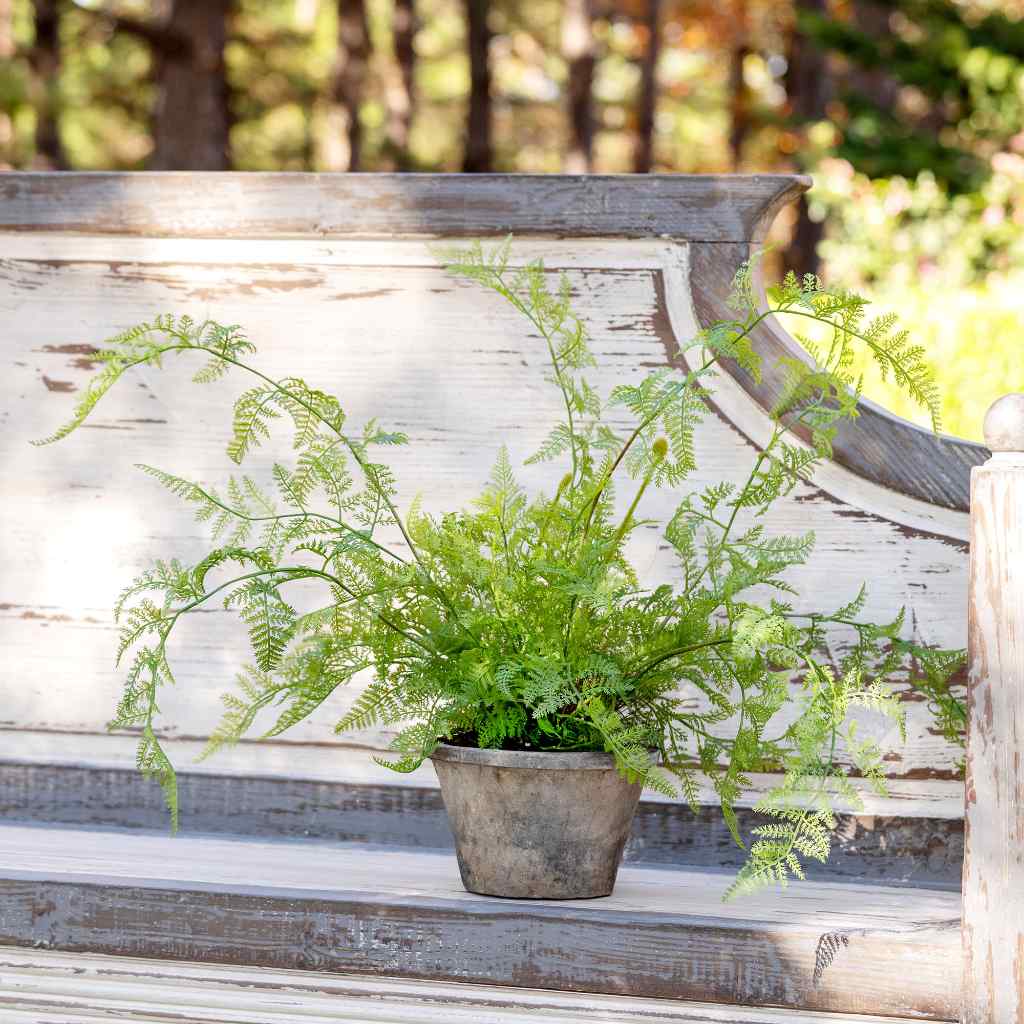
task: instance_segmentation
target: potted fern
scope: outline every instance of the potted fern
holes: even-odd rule
[[[736,841],[743,845],[734,810],[754,771],[777,771],[783,781],[758,806],[771,819],[757,831],[731,895],[800,875],[803,858],[827,859],[835,798],[856,809],[860,797],[838,752],[872,785],[882,788],[879,746],[857,735],[850,709],[864,706],[902,723],[900,706],[885,681],[922,664],[934,685],[956,666],[957,654],[920,648],[900,638],[901,624],[862,621],[863,591],[842,608],[796,614],[785,573],[811,556],[813,536],[773,537],[760,522],[765,511],[827,456],[838,424],[855,415],[858,386],[848,370],[854,346],[862,346],[935,416],[937,395],[921,354],[886,318],[866,323],[863,299],[790,275],[760,305],[746,264],[735,279],[734,318],[703,331],[688,344],[688,369],[663,368],[602,398],[585,380],[593,359],[565,280],[554,291],[540,262],[515,267],[507,244],[446,253],[447,270],[497,292],[521,312],[546,354],[565,412],[532,460],[555,465],[550,490],[529,496],[520,486],[504,449],[475,506],[437,516],[399,502],[396,481],[378,453],[407,439],[372,422],[352,429],[338,400],[297,378],[271,379],[249,361],[255,349],[238,327],[165,315],[111,339],[97,358],[103,364],[68,422],[42,444],[62,439],[82,423],[105,393],[136,365],[158,365],[171,353],[204,358],[195,380],[208,384],[237,369],[254,382],[235,404],[228,456],[240,464],[281,417],[293,426],[296,460],[273,468],[275,499],[248,477],[230,479],[223,492],[148,466],[141,468],[194,507],[217,544],[197,565],[159,560],[124,592],[115,612],[124,629],[117,658],[129,664],[124,692],[111,727],[140,730],[139,766],[163,785],[174,823],[178,815],[175,776],[156,729],[160,688],[172,680],[168,643],[181,617],[216,600],[239,613],[251,636],[254,663],[243,670],[207,752],[246,734],[266,708],[278,709],[266,736],[277,736],[329,703],[337,687],[371,676],[337,731],[379,723],[400,727],[387,766],[404,773],[433,758],[454,830],[464,883],[472,891],[515,897],[588,897],[610,893],[641,788],[696,801],[699,775],[711,782]],[[830,336],[815,366],[793,361],[786,389],[771,413],[775,428],[743,484],[686,490],[694,462],[693,433],[704,414],[716,364],[727,357],[756,375],[760,362],[750,332],[770,312],[790,312],[825,326]],[[675,584],[646,588],[628,559],[628,541],[643,520],[645,494],[666,487],[680,499],[663,532],[679,563]],[[290,584],[311,579],[323,585],[320,610],[298,615],[287,597]],[[609,405],[630,414],[634,426],[620,434],[601,415]],[[825,644],[838,632],[845,652],[836,663]]]

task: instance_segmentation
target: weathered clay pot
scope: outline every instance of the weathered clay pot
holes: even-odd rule
[[[630,784],[616,771],[611,754],[592,752],[549,753],[488,750],[440,744],[432,756],[456,844],[457,856],[463,883],[470,892],[509,898],[572,899],[606,896],[611,894],[641,790],[640,783]]]

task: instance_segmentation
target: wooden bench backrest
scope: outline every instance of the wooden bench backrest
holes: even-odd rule
[[[420,492],[429,510],[458,506],[476,494],[502,442],[520,462],[544,435],[557,411],[537,337],[500,300],[442,274],[428,244],[434,239],[516,236],[516,258],[543,256],[549,268],[568,272],[600,364],[593,379],[604,390],[678,358],[677,343],[723,313],[730,276],[761,240],[777,209],[799,195],[807,181],[791,177],[575,177],[220,174],[4,174],[0,176],[0,315],[4,324],[0,454],[5,473],[0,628],[3,652],[0,759],[129,764],[132,739],[104,734],[122,682],[111,661],[116,641],[110,610],[120,589],[154,557],[199,557],[201,526],[132,466],[139,461],[211,482],[225,479],[229,402],[244,386],[237,378],[206,389],[186,384],[194,365],[143,371],[103,402],[82,434],[43,451],[27,445],[66,418],[91,370],[90,351],[110,334],[163,311],[244,325],[269,373],[299,375],[339,396],[354,422],[372,416],[411,435],[412,443],[394,457],[404,503]],[[965,643],[969,468],[985,457],[981,446],[933,436],[864,402],[861,418],[839,438],[835,459],[772,512],[771,530],[817,533],[817,552],[796,578],[805,601],[838,608],[869,582],[868,614],[889,620],[906,604],[908,633],[951,648]],[[163,726],[178,764],[185,768],[220,714],[219,698],[245,654],[242,632],[226,615],[215,612],[185,626],[173,649],[181,685],[163,697]],[[387,744],[383,731],[336,737],[331,724],[356,695],[351,689],[304,725],[270,744],[243,744],[203,770],[352,780],[378,778],[365,749]],[[766,323],[758,338],[769,369],[759,388],[738,372],[720,375],[712,412],[700,430],[696,484],[741,476],[769,425],[764,409],[778,385],[774,358],[796,347],[777,327]],[[880,813],[953,819],[963,813],[958,753],[937,736],[921,697],[908,692],[909,740],[887,760],[892,796],[871,806]],[[637,564],[653,577],[672,572],[659,533],[649,529],[635,549]],[[528,486],[543,476],[529,467],[520,474]]]

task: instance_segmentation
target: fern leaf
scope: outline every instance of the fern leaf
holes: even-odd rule
[[[161,787],[170,817],[171,832],[177,832],[179,824],[179,804],[177,780],[174,768],[151,727],[147,725],[144,729],[137,750],[136,764],[138,769],[145,777],[155,779]]]
[[[278,681],[268,674],[250,666],[243,666],[236,679],[237,693],[225,693],[221,698],[225,710],[218,725],[211,734],[205,747],[198,760],[203,761],[224,747],[237,743],[251,727],[260,711],[277,698],[284,688],[284,684]]]
[[[237,606],[241,618],[248,628],[251,645],[257,666],[264,672],[273,671],[279,663],[293,634],[297,617],[294,609],[283,600],[274,581],[260,577],[249,580],[229,593],[224,603],[226,608]]]
[[[235,403],[232,427],[232,437],[227,448],[227,454],[234,463],[240,464],[253,448],[270,436],[268,421],[278,418],[279,414],[274,405],[277,398],[277,388],[260,385],[243,393]]]

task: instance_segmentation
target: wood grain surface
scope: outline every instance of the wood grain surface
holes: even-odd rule
[[[970,676],[965,855],[963,886],[964,999],[963,1024],[1017,1024],[1024,1019],[1024,410],[1017,423],[1018,451],[999,452],[972,473],[972,533],[969,620]]]
[[[98,1024],[109,1021],[147,1022],[172,1019],[179,1024],[295,1024],[296,1019],[311,1024],[435,1024],[440,1019],[456,1024],[529,1024],[540,1020],[553,1024],[577,1024],[593,1020],[614,1024],[841,1024],[833,1014],[651,999],[436,982],[420,982],[391,978],[287,971],[80,954],[69,955],[41,950],[7,948],[0,950],[0,1011],[6,1024]],[[863,1015],[856,1024],[896,1024],[897,1019]]]
[[[725,873],[624,868],[612,898],[572,902],[496,900],[464,892],[452,857],[318,844],[152,836],[0,826],[0,945],[309,971],[348,972],[422,979],[835,1011],[951,1020],[959,1001],[959,900],[955,893],[811,882],[730,904],[720,902],[730,876]]]
[[[189,238],[346,237],[365,235],[457,235],[474,236],[516,234],[581,237],[672,237],[690,240],[745,241],[761,238],[778,210],[810,187],[810,178],[787,175],[601,175],[210,173],[37,173],[0,173],[0,231],[60,231]]]

